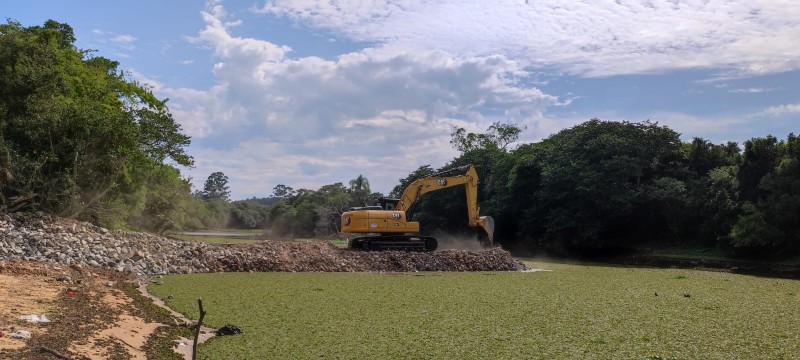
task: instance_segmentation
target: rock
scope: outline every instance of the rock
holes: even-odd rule
[[[34,260],[47,260],[67,265],[87,265],[110,268],[122,272],[144,275],[230,271],[252,272],[257,271],[328,271],[345,272],[368,271],[376,272],[453,271],[511,271],[524,270],[525,266],[504,250],[496,249],[473,251],[444,250],[432,253],[420,253],[392,251],[378,253],[338,249],[327,242],[301,243],[274,241],[264,241],[253,244],[222,246],[181,241],[144,233],[114,232],[85,223],[45,216],[36,217],[29,214],[11,218],[3,227],[16,230],[5,236],[0,236],[0,259],[23,258]]]

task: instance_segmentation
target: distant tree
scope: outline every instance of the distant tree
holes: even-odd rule
[[[356,178],[349,181],[349,191],[352,197],[354,203],[358,205],[371,205],[366,203],[371,193],[370,185],[368,179],[362,175],[359,174]]]
[[[358,175],[358,177],[349,181],[350,189],[352,191],[371,193],[370,186],[368,179],[362,175]]]
[[[272,196],[275,198],[279,198],[284,199],[294,196],[296,192],[293,188],[282,184],[279,184],[273,188],[273,192]]]
[[[239,228],[247,228],[251,229],[260,228],[264,228],[268,225],[269,207],[258,202],[258,200],[254,198],[246,200],[232,202],[230,208],[231,214],[229,226]]]
[[[395,186],[391,192],[390,191],[389,197],[394,198],[399,198],[402,194],[406,187],[416,180],[423,177],[429,176],[435,173],[435,172],[430,165],[423,165],[411,173],[406,177],[402,179],[399,179],[399,184]]]
[[[204,185],[204,189],[202,195],[204,200],[218,200],[229,201],[230,196],[230,192],[228,184],[228,178],[223,172],[214,172],[209,176]]]
[[[517,140],[521,132],[525,130],[525,127],[514,124],[504,124],[499,122],[495,122],[489,127],[485,133],[467,133],[464,128],[455,128],[451,134],[451,144],[458,150],[463,153],[478,149],[496,148],[505,151],[507,146]]]

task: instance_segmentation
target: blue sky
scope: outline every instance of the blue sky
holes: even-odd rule
[[[322,185],[350,180],[363,173],[371,182],[373,190],[386,193],[403,177],[421,165],[440,167],[457,155],[448,142],[454,126],[480,132],[496,121],[524,125],[523,142],[538,141],[558,131],[595,117],[607,120],[656,121],[683,134],[684,141],[699,136],[716,142],[737,141],[773,134],[781,138],[800,129],[800,2],[792,0],[737,1],[723,0],[701,1],[562,1],[554,0],[474,1],[220,1],[80,1],[8,0],[0,2],[0,14],[28,26],[40,25],[49,18],[72,25],[80,48],[97,50],[96,54],[119,61],[135,80],[151,85],[158,96],[168,98],[172,113],[193,140],[189,150],[196,160],[196,167],[182,170],[199,187],[210,173],[221,170],[230,178],[233,198],[268,196],[276,184],[315,189]]]

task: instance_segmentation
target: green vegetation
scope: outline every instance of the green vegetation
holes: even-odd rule
[[[174,232],[166,234],[170,237],[187,241],[194,241],[205,242],[215,244],[248,244],[268,238],[263,230],[259,229],[214,229],[212,230],[203,230],[202,232],[190,233],[184,233]]]
[[[201,359],[252,358],[581,358],[668,359],[791,358],[800,351],[800,312],[796,312],[800,281],[775,279],[681,269],[653,269],[532,262],[528,266],[549,269],[553,272],[517,273],[418,273],[397,275],[317,273],[233,273],[165,276],[162,285],[150,285],[151,291],[179,311],[197,319],[196,298],[203,297],[207,323],[215,328],[230,322],[244,329],[245,335],[216,338],[200,346]]]
[[[42,26],[25,27],[13,21],[0,25],[0,207],[13,211],[23,209],[43,210],[113,228],[141,228],[158,231],[182,225],[187,216],[192,217],[190,186],[172,164],[189,167],[194,161],[184,150],[190,141],[168,110],[165,100],[157,99],[148,87],[133,80],[113,61],[76,48],[73,30],[69,25],[49,20]]]
[[[717,248],[729,255],[774,259],[791,257],[800,254],[800,187],[800,139],[790,133],[784,141],[771,136],[745,141],[743,152],[736,143],[716,145],[698,137],[685,144],[675,131],[655,123],[609,122],[594,119],[561,131],[537,143],[522,144],[514,149],[505,149],[518,133],[507,127],[492,125],[485,134],[475,134],[455,129],[452,142],[462,154],[441,168],[421,167],[400,181],[393,194],[414,178],[472,163],[480,174],[479,195],[482,212],[494,216],[496,223],[496,239],[507,248],[550,252],[560,255],[610,253],[624,248],[655,247]],[[448,233],[463,231],[465,208],[459,191],[441,191],[422,198],[415,214],[426,232],[442,231]]]
[[[214,244],[248,244],[260,241],[256,239],[251,237],[236,237],[214,236],[208,236],[182,235],[174,234],[172,235],[168,235],[172,238],[188,241],[192,241],[203,242]]]

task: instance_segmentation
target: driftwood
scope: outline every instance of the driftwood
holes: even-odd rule
[[[45,346],[41,346],[40,349],[42,352],[46,352],[52,354],[60,359],[65,360],[71,360],[71,358],[51,348]]]
[[[198,322],[196,326],[194,339],[193,341],[192,356],[192,360],[196,360],[197,346],[201,328],[204,316],[206,312],[203,310],[202,299],[198,298],[199,313],[199,317]]]

